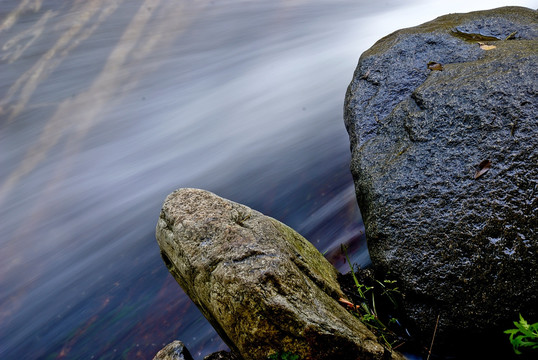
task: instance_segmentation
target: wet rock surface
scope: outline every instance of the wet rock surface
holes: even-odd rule
[[[217,331],[233,352],[245,359],[264,359],[275,352],[287,352],[299,355],[303,359],[371,359],[402,358],[395,352],[390,354],[378,343],[375,337],[365,326],[336,302],[343,295],[337,281],[337,271],[309,242],[289,227],[243,205],[224,199],[206,191],[194,189],[181,189],[168,196],[163,206],[156,230],[156,236],[166,265],[177,281]]]
[[[538,61],[538,13],[534,10],[517,7],[507,7],[488,11],[448,15],[416,27],[398,31],[382,39],[362,55],[346,96],[345,121],[350,137],[352,156],[351,168],[354,178],[357,197],[365,225],[369,251],[377,272],[391,272],[406,294],[405,309],[416,330],[430,338],[438,314],[440,318],[436,342],[437,346],[457,340],[462,344],[487,337],[489,346],[499,337],[509,346],[501,330],[511,327],[519,312],[533,319],[538,319],[538,90],[536,65]],[[441,71],[427,69],[430,62],[442,64]]]

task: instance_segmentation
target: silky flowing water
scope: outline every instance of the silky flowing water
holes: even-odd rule
[[[196,359],[226,347],[167,272],[153,234],[162,202],[167,194],[180,187],[200,187],[252,207],[295,228],[317,246],[341,271],[347,268],[338,252],[341,243],[349,245],[355,262],[364,266],[369,262],[349,169],[349,144],[342,118],[343,98],[360,53],[383,36],[399,28],[415,25],[449,12],[498,7],[501,2],[430,1],[296,0],[292,1],[202,0],[161,1],[157,0],[1,0],[0,13],[0,359],[149,359],[165,344],[177,338],[186,343]],[[511,3],[533,7],[532,0]]]

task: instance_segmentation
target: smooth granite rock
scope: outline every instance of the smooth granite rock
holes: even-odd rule
[[[447,15],[419,26],[398,31],[382,39],[362,55],[346,96],[345,107],[345,123],[350,136],[352,155],[351,169],[354,177],[357,197],[365,225],[370,256],[377,271],[390,272],[398,281],[406,296],[404,307],[416,328],[426,339],[431,337],[437,316],[440,316],[436,345],[458,343],[461,348],[485,338],[492,347],[499,336],[510,347],[501,330],[512,327],[519,314],[538,321],[538,11],[519,7],[506,7],[487,11]]]
[[[337,271],[309,242],[289,227],[243,205],[224,199],[206,191],[194,189],[180,189],[168,196],[163,206],[156,230],[156,234],[164,262],[177,281],[228,345],[233,352],[238,353],[246,360],[261,360],[276,352],[291,352],[305,360],[402,358],[397,352],[388,353],[365,326],[342,307],[336,300],[343,295],[337,281]]]

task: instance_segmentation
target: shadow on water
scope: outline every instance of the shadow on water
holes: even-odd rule
[[[177,338],[185,341],[196,358],[225,347],[166,270],[153,235],[161,204],[167,194],[179,187],[199,187],[246,204],[299,230],[344,271],[345,267],[336,250],[342,242],[350,245],[357,263],[369,263],[348,165],[349,146],[342,119],[343,96],[360,53],[387,31],[370,32],[369,27],[382,14],[397,11],[397,1],[373,2],[344,0],[325,1],[228,1],[95,0],[55,1],[27,0],[0,3],[0,249],[0,358],[5,359],[38,358],[51,359],[74,358],[151,358],[164,344]]]

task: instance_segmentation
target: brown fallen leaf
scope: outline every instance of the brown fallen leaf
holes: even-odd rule
[[[432,71],[442,71],[443,69],[443,68],[442,64],[435,62],[432,61],[427,64],[428,69],[430,69]]]
[[[496,48],[496,46],[494,45],[490,45],[480,42],[478,42],[478,44],[481,49],[486,51],[491,50]]]
[[[475,174],[474,178],[477,179],[488,171],[491,167],[492,162],[488,159],[483,161],[477,166],[477,170]]]
[[[352,310],[359,311],[360,307],[359,305],[355,305],[352,303],[346,300],[346,299],[341,298],[337,301],[342,305],[350,310]]]

